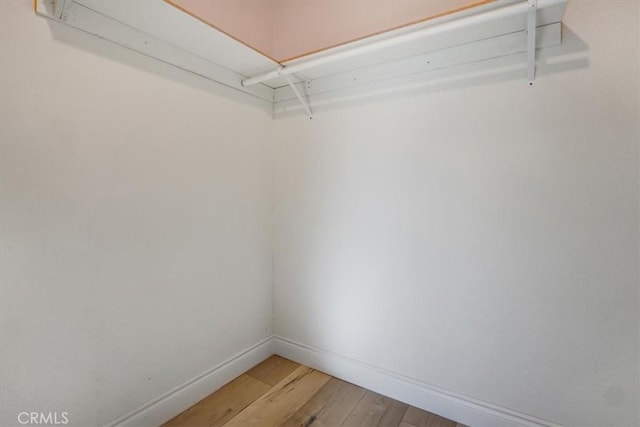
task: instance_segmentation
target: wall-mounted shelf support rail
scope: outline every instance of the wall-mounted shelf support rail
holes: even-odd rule
[[[563,3],[567,0],[529,0],[474,15],[464,17],[393,37],[375,42],[340,51],[336,53],[297,63],[290,66],[279,67],[274,70],[242,81],[242,85],[246,87],[273,80],[286,75],[297,73],[331,63],[387,48],[397,46],[428,37],[434,36],[471,26],[488,22],[502,18],[511,17],[517,15],[524,15],[528,16],[529,40],[529,57],[533,57],[535,63],[535,37],[536,15],[538,9]],[[531,74],[528,79],[534,80]],[[531,69],[531,59],[529,67]]]
[[[263,85],[258,85],[248,88],[242,86],[241,81],[250,75],[273,68],[278,64],[206,25],[181,12],[163,0],[134,1],[88,0],[35,0],[35,10],[38,15],[55,22],[72,27],[172,65],[194,74],[271,103],[273,102],[273,88]]]
[[[538,0],[528,0],[527,25],[527,31],[528,35],[527,42],[527,70],[529,85],[533,87],[535,76],[536,48],[536,26],[537,16]]]
[[[533,85],[537,73],[536,50],[562,44],[562,20],[567,0],[494,0],[472,8],[422,22],[281,63],[271,59],[161,0],[134,2],[106,0],[35,0],[36,13],[52,21],[78,29],[272,104],[274,115],[304,110],[310,119],[314,109],[339,99],[422,84],[428,81],[438,82],[443,70],[475,65],[488,60],[510,57],[518,62],[518,73],[527,73],[528,84]]]

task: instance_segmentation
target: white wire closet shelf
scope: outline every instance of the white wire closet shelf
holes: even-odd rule
[[[316,97],[337,94],[368,84],[386,82],[390,85],[402,83],[402,79],[422,75],[428,80],[430,71],[518,54],[527,62],[522,81],[532,86],[535,78],[536,50],[561,44],[562,20],[567,0],[498,0],[483,2],[475,6],[287,61],[279,63],[245,44],[184,12],[163,0],[134,1],[112,0],[36,0],[35,8],[38,15],[70,26],[191,72],[273,104],[274,111],[285,109],[295,101],[310,118]]]

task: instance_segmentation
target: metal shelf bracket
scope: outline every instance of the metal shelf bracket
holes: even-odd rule
[[[534,85],[536,66],[536,24],[537,18],[538,0],[528,0],[528,4],[529,8],[527,12],[527,73],[530,87]]]
[[[310,107],[308,103],[298,89],[292,80],[289,74],[283,74],[284,77],[294,93],[299,101],[301,103],[305,110],[309,118],[310,119],[314,118]]]
[[[71,7],[73,3],[73,0],[54,0],[54,16],[59,19],[63,21],[67,21],[68,12]]]

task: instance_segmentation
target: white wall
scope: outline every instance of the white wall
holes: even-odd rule
[[[0,83],[2,208],[1,212],[2,244],[1,300],[2,326],[1,426],[16,425],[18,411],[68,411],[72,426],[102,425],[175,387],[272,334],[271,277],[272,123],[270,106],[259,105],[182,71],[79,32],[49,23],[34,15],[28,0],[0,1]]]
[[[639,240],[640,2],[573,0],[567,12],[564,46],[543,52],[536,88],[528,89],[520,71],[498,78],[480,79],[329,108],[309,121],[299,116],[271,122],[269,108],[173,68],[70,29],[52,25],[34,16],[27,1],[0,1],[1,283],[1,425],[14,425],[19,410],[68,411],[73,425],[100,425],[143,404],[271,334],[271,260],[275,254],[275,333],[473,397],[568,425],[638,425]],[[549,58],[570,60],[577,53],[588,58],[589,64],[547,75]],[[270,182],[275,154],[275,195]],[[274,230],[270,230],[272,201],[275,205]],[[275,131],[275,153],[268,142]]]
[[[316,113],[312,121],[295,117],[276,121],[275,216],[275,334],[399,373],[457,393],[570,426],[639,426],[639,270],[639,154],[640,132],[639,1],[576,1],[570,2],[565,19],[564,45],[543,53],[536,87],[528,88],[522,68],[515,75],[518,79],[483,79],[341,106]],[[560,73],[545,74],[560,61],[577,62]]]

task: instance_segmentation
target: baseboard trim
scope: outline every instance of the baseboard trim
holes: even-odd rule
[[[183,411],[187,409],[227,383],[248,370],[270,356],[274,353],[272,347],[273,337],[270,336],[188,381],[148,403],[108,423],[106,427],[158,426],[168,421]]]
[[[326,350],[294,341],[280,336],[268,337],[148,403],[108,423],[105,427],[159,426],[169,420],[270,356],[275,354],[322,371],[336,377],[379,393],[472,427],[561,427],[560,425],[540,418],[457,394],[423,382]]]
[[[535,427],[560,427],[559,425],[533,416],[460,395],[402,375],[386,370],[325,350],[304,344],[279,336],[273,336],[273,348],[274,353],[347,381],[417,407],[469,426],[478,427],[512,427],[516,426]]]

